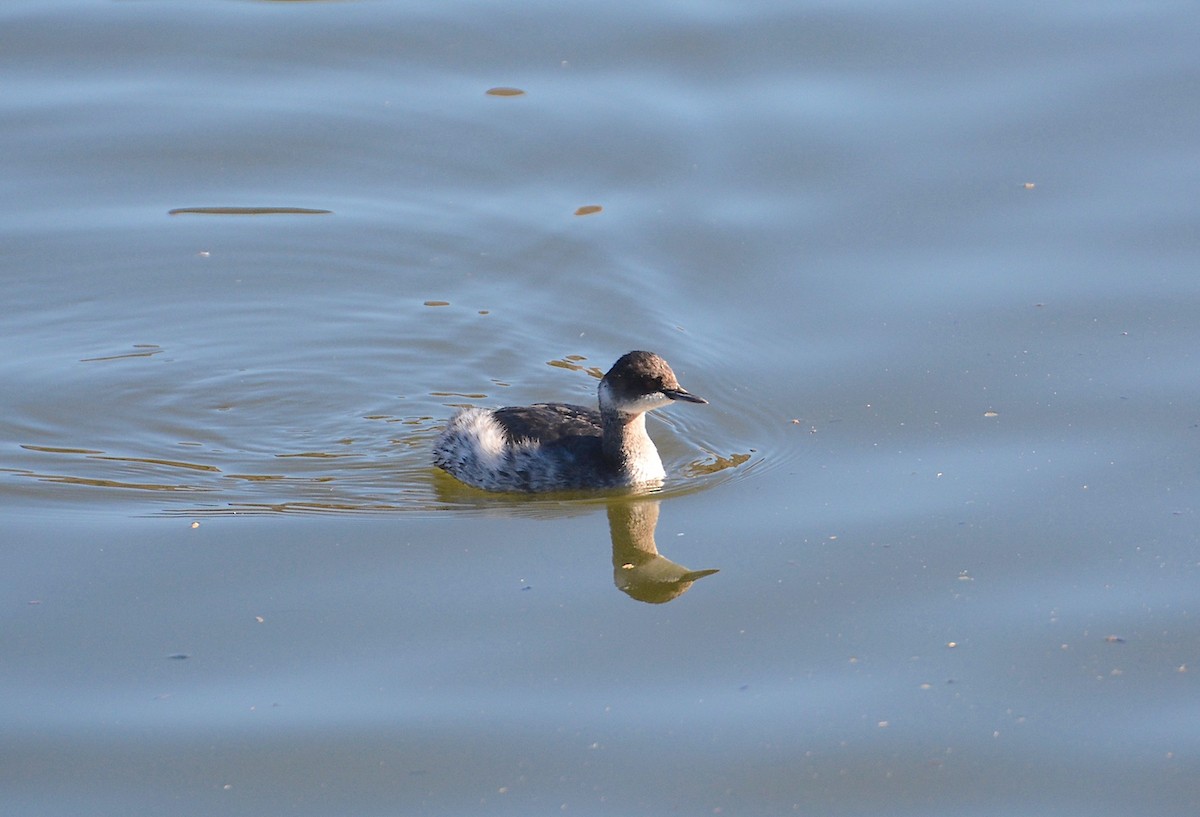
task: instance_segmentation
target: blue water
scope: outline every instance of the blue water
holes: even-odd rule
[[[1200,808],[1198,556],[1200,291],[1195,211],[1199,12],[1187,3],[629,4],[346,2],[8,2],[0,10],[0,327],[0,505],[5,569],[0,576],[0,812],[16,814],[459,814],[1194,815]],[[706,405],[664,410],[650,423],[670,476],[655,496],[514,498],[466,490],[429,466],[429,444],[455,406],[593,400],[597,374],[635,347],[660,352]]]

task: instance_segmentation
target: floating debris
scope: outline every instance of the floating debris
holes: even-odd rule
[[[215,207],[192,207],[176,208],[168,211],[168,215],[198,214],[203,215],[314,215],[333,214],[331,210],[293,207],[238,207],[219,206]]]

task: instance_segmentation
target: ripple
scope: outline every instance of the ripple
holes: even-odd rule
[[[100,421],[81,428],[73,411],[46,412],[40,402],[16,411],[12,419],[28,436],[0,454],[0,493],[81,510],[114,508],[139,515],[202,516],[260,514],[443,514],[447,512],[557,516],[586,512],[623,492],[588,492],[530,496],[487,493],[461,485],[432,466],[429,451],[446,418],[461,404],[512,404],[539,397],[587,403],[603,370],[584,354],[569,352],[544,358],[544,368],[467,363],[469,374],[448,373],[424,360],[407,371],[408,394],[370,393],[382,379],[376,369],[377,354],[364,358],[368,368],[348,374],[321,371],[318,390],[300,366],[227,371],[195,378],[183,371],[163,386],[163,370],[106,366],[99,375],[112,399],[95,409]],[[709,406],[677,406],[651,415],[649,424],[669,477],[664,484],[645,493],[667,498],[714,490],[729,482],[766,475],[796,460],[802,427],[769,409],[744,386],[723,373],[727,368],[714,351],[701,349],[701,359],[682,375],[688,386],[711,401]],[[346,405],[357,392],[374,402],[351,414]],[[463,383],[462,391],[438,390],[442,383]],[[405,370],[403,358],[383,368]],[[515,399],[494,399],[511,388]]]
[[[336,441],[337,449],[317,448],[305,451],[238,451],[186,442],[191,452],[188,461],[150,455],[109,454],[96,447],[21,445],[31,459],[3,469],[8,478],[76,488],[75,492],[58,496],[58,500],[83,509],[94,504],[131,506],[138,513],[174,516],[207,516],[261,514],[415,513],[478,512],[541,516],[574,515],[631,491],[579,492],[529,495],[488,493],[462,484],[433,467],[428,456],[441,424],[428,420],[374,417],[370,424],[402,423],[406,433],[394,438],[364,436],[364,442]],[[754,453],[717,451],[685,436],[670,441],[669,453],[665,452],[670,476],[664,485],[644,492],[665,498],[711,489],[754,465]]]

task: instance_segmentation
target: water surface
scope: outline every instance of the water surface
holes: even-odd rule
[[[1200,807],[1196,505],[1200,443],[1195,149],[1198,12],[1184,3],[949,4],[561,4],[213,2],[199,4],[9,0],[0,12],[6,92],[0,100],[3,418],[0,422],[0,497],[4,532],[0,785],[14,814],[498,814],[1193,815]],[[650,424],[672,476],[653,498],[493,497],[464,489],[429,467],[429,444],[455,406],[593,400],[597,374],[634,347],[659,351],[707,405],[665,410]],[[629,578],[674,577],[653,595]]]

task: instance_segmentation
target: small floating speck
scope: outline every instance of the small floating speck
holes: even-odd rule
[[[577,216],[583,216],[602,212],[603,208],[601,205],[586,205],[578,208],[573,214]]]
[[[177,653],[166,656],[170,660],[186,660],[190,658],[190,655],[181,653]]]
[[[1115,635],[1109,635],[1104,638],[1106,643],[1125,643],[1125,638]]]
[[[568,355],[564,359],[547,361],[547,365],[572,371],[580,371],[586,368],[573,361],[586,359],[579,356],[575,356]]]
[[[486,92],[487,95],[504,97],[512,97],[525,95],[525,91],[521,89],[513,87],[506,87],[503,86],[490,88]]]
[[[198,214],[203,215],[315,215],[332,214],[331,210],[293,207],[241,207],[218,206],[214,207],[192,207],[176,208],[168,211],[168,215]]]
[[[424,302],[424,306],[431,307],[440,307],[449,306],[450,302],[446,301],[428,300]]]
[[[686,466],[687,476],[697,476],[711,474],[728,469],[738,467],[750,459],[750,455],[743,453],[734,453],[724,457],[712,452],[710,461],[703,462],[699,461],[693,462]]]
[[[999,416],[998,412],[993,410],[989,410],[984,412],[983,416],[986,418],[994,418]]]
[[[1024,189],[1029,190],[1034,189],[1037,185],[1033,182],[1026,182],[1022,185]]]

